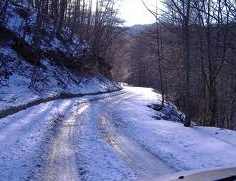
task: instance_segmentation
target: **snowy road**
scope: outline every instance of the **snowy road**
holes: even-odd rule
[[[39,105],[0,120],[0,180],[9,180],[13,181],[30,180],[37,180],[50,181],[54,180],[63,181],[98,181],[109,180],[113,181],[132,180],[155,180],[159,176],[172,173],[183,170],[231,166],[235,165],[236,151],[236,133],[232,131],[222,130],[214,128],[184,128],[182,124],[164,120],[156,120],[152,118],[157,112],[147,107],[146,105],[160,101],[160,97],[150,89],[126,87],[124,91],[93,97],[85,97],[82,99],[60,100]]]
[[[114,109],[117,102],[114,100],[119,100],[122,98],[129,99],[130,94],[126,93],[121,95],[117,95],[109,99],[101,99],[97,101],[89,101],[78,105],[78,106],[68,118],[63,121],[59,132],[52,143],[48,158],[48,161],[43,171],[44,175],[43,180],[60,180],[64,181],[71,180],[96,180],[97,177],[95,172],[101,168],[101,165],[95,166],[98,159],[101,163],[99,164],[105,164],[106,168],[102,168],[100,178],[102,180],[122,180],[123,176],[127,180],[151,180],[163,174],[173,173],[175,170],[169,167],[156,156],[149,152],[141,145],[140,145],[118,130],[113,123],[111,104]],[[89,156],[92,149],[96,155],[98,157],[91,161],[95,156]],[[85,170],[83,170],[88,166],[82,164],[89,161],[91,165]],[[110,154],[111,159],[103,158]],[[112,172],[115,174],[111,177],[107,178]],[[78,157],[78,164],[76,164],[76,154]],[[113,167],[118,170],[113,171]],[[84,175],[85,172],[90,173]],[[126,170],[120,168],[126,168]],[[117,163],[119,167],[116,166]],[[103,171],[109,169],[105,172]]]

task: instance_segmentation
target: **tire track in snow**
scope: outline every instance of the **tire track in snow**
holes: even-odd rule
[[[138,179],[143,181],[148,180],[155,180],[158,176],[173,173],[176,171],[169,167],[165,164],[165,163],[151,153],[150,153],[146,150],[140,145],[131,139],[117,132],[110,122],[108,117],[104,115],[100,115],[99,122],[99,128],[104,138],[123,159],[127,161],[131,168],[136,172]]]
[[[50,181],[79,181],[79,173],[76,162],[75,146],[75,137],[78,136],[79,132],[78,126],[79,126],[77,117],[86,109],[87,109],[87,105],[85,104],[81,104],[83,105],[80,105],[77,111],[73,111],[72,115],[62,123],[62,126],[59,132],[55,138],[52,144],[51,150],[48,157],[48,162],[43,174],[43,179],[41,180]]]

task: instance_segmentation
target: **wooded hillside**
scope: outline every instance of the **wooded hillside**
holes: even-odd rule
[[[65,67],[73,73],[83,75],[93,75],[102,74],[107,77],[111,78],[111,64],[106,60],[106,56],[114,36],[114,30],[120,21],[117,17],[117,11],[114,0],[99,0],[95,1],[87,0],[78,0],[74,1],[68,0],[4,0],[0,2],[0,41],[2,47],[7,47],[14,50],[20,56],[29,63],[35,67],[31,77],[30,87],[35,87],[38,81],[39,77],[44,77],[39,69],[46,68],[42,65],[42,61],[46,59],[59,66]],[[4,85],[4,82],[8,79],[12,72],[9,68],[10,61],[5,59],[3,55],[0,58],[0,85]]]
[[[224,127],[234,129],[236,128],[236,59],[236,45],[235,32],[236,34],[235,13],[236,3],[230,0],[222,1],[202,0],[198,1],[190,0],[169,0],[164,3],[166,12],[157,17],[157,23],[149,26],[147,26],[134,34],[130,34],[133,30],[132,26],[114,45],[114,49],[119,49],[114,56],[114,64],[120,64],[118,68],[112,71],[117,80],[128,82],[135,85],[142,86],[149,86],[154,87],[160,91],[166,99],[173,100],[180,109],[186,113],[187,119],[195,121],[202,125]],[[155,15],[156,11],[149,10]]]

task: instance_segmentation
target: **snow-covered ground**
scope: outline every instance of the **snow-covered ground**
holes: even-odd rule
[[[114,103],[110,104],[111,107],[116,107],[116,109],[112,111],[113,122],[118,125],[121,125],[122,131],[142,145],[148,150],[159,157],[170,166],[175,168],[177,170],[185,170],[231,166],[236,166],[236,132],[217,128],[206,128],[202,127],[186,128],[181,123],[164,120],[156,120],[151,117],[156,113],[145,107],[145,104],[153,103],[160,100],[150,89],[130,87],[126,87],[126,89],[130,94],[131,98],[125,98]]]
[[[42,26],[40,32],[44,32],[36,42],[32,41],[35,37],[35,27],[37,27],[37,10],[30,6],[28,2],[24,0],[15,2],[11,1],[7,3],[5,15],[0,20],[0,30],[2,34],[0,48],[0,112],[9,108],[29,103],[29,102],[44,98],[53,97],[64,93],[75,94],[85,94],[101,92],[106,92],[120,89],[119,85],[115,82],[106,78],[101,74],[105,74],[105,60],[103,63],[104,70],[95,69],[101,65],[97,62],[94,62],[94,71],[89,71],[85,67],[87,59],[97,59],[90,57],[90,48],[88,44],[75,35],[72,37],[69,36],[71,32],[68,27],[63,28],[59,36],[55,34],[53,24],[50,20]],[[106,75],[109,74],[109,70],[107,70]]]
[[[180,123],[169,120],[157,120],[153,118],[156,114],[161,114],[146,106],[155,103],[160,103],[160,96],[151,89],[125,86],[123,91],[97,96],[90,96],[65,100],[59,100],[41,104],[7,117],[0,120],[0,178],[4,180],[86,180],[90,181],[147,180],[152,180],[159,176],[185,170],[199,169],[236,166],[236,132],[232,131],[215,128],[205,128],[201,127],[187,128]],[[168,108],[176,111],[174,105]]]
[[[12,48],[7,46],[0,46],[0,58],[4,60],[6,65],[5,66],[10,76],[0,82],[0,110],[4,110],[12,106],[16,106],[24,104],[37,99],[45,98],[57,95],[61,93],[84,94],[88,93],[105,92],[119,89],[119,84],[113,81],[108,79],[101,75],[84,77],[86,76],[78,74],[74,74],[64,66],[59,66],[53,63],[46,59],[41,61],[42,66],[34,70],[34,67],[17,54]],[[32,76],[35,76],[36,82],[34,88],[30,87],[31,80]]]

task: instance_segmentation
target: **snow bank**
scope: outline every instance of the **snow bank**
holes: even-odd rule
[[[131,87],[126,87],[123,89],[131,94],[118,103],[117,101],[110,107],[116,107],[116,110],[113,109],[111,113],[114,119],[114,123],[119,129],[142,145],[153,154],[156,155],[169,165],[177,170],[188,170],[209,168],[222,167],[227,167],[236,166],[236,132],[222,129],[198,127],[190,128],[184,127],[182,123],[166,120],[157,120],[152,117],[159,113],[145,106],[152,104],[161,102],[160,96],[155,93],[150,89]]]
[[[99,69],[98,67],[105,67],[105,61],[100,64],[93,58],[87,58],[94,60],[90,69],[86,67],[88,61],[82,62],[89,53],[89,45],[77,36],[70,37],[70,29],[67,27],[60,32],[60,36],[55,34],[53,25],[50,20],[42,25],[41,30],[40,38],[35,35],[37,26],[37,11],[33,8],[25,1],[9,2],[8,4],[4,18],[2,18],[0,28],[3,32],[4,36],[1,37],[0,54],[0,110],[4,110],[10,107],[25,104],[34,100],[50,97],[63,93],[82,94],[111,91],[121,89],[118,84],[104,77],[104,74],[108,75],[109,71]],[[34,38],[38,39],[33,42]],[[85,76],[86,73],[90,75]]]
[[[25,61],[22,57],[18,56],[16,52],[12,48],[5,46],[0,48],[0,57],[5,63],[5,67],[8,75],[7,79],[6,77],[1,80],[0,89],[0,110],[4,109],[4,110],[10,107],[24,104],[37,99],[51,97],[63,93],[82,94],[111,91],[120,89],[120,87],[117,83],[113,81],[108,79],[101,75],[93,76],[85,76],[78,73],[73,73],[65,67],[57,65],[53,63],[46,59],[41,61],[42,66],[35,68],[30,64]],[[30,87],[31,83],[32,76],[34,76],[35,82],[34,87]]]

